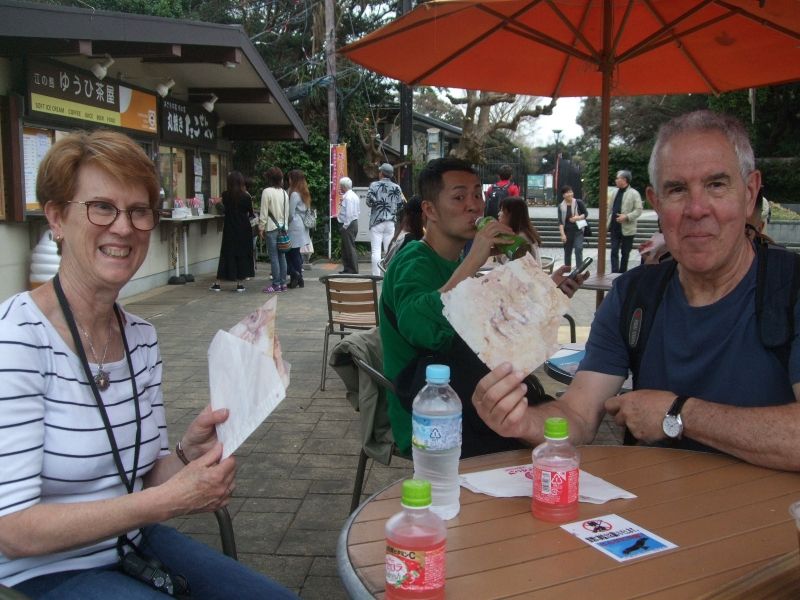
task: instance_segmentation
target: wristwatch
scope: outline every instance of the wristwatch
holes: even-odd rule
[[[664,418],[662,424],[662,428],[665,435],[671,439],[680,439],[683,432],[683,423],[680,414],[680,412],[685,402],[688,400],[689,396],[677,396]]]

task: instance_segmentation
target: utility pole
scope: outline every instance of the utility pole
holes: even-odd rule
[[[335,57],[336,49],[334,0],[325,0],[325,49],[327,73],[331,80],[331,84],[327,87],[328,105],[328,122],[329,142],[332,144],[337,144],[339,139],[338,120],[336,101],[336,61]]]
[[[406,198],[410,198],[412,194],[412,166],[411,162],[413,151],[413,92],[411,87],[401,82],[400,87],[400,139],[402,159],[406,164],[402,171],[402,175],[399,182],[400,185]],[[405,14],[411,10],[411,0],[401,0],[401,14]]]

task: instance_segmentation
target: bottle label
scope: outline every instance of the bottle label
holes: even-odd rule
[[[394,546],[387,542],[385,558],[385,577],[387,586],[398,590],[411,591],[431,591],[445,587],[445,539],[440,544],[427,550],[413,550]]]
[[[445,416],[424,416],[413,413],[412,420],[412,445],[419,449],[438,451],[452,449],[460,446],[462,437],[462,415],[459,413]]]
[[[534,472],[533,491],[534,501],[555,506],[566,506],[577,502],[578,496],[579,471],[577,468],[569,470],[548,470],[535,467]]]

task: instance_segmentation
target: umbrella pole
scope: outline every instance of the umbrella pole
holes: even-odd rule
[[[601,64],[602,83],[601,108],[600,155],[599,176],[599,184],[598,265],[597,275],[603,275],[605,271],[607,228],[607,212],[610,124],[610,104],[611,80],[613,65],[611,31],[612,27],[611,0],[604,0],[603,29],[603,42],[604,54]],[[601,303],[604,293],[598,290],[596,297],[596,307]]]

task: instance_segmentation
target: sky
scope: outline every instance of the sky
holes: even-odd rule
[[[548,115],[537,118],[534,122],[533,132],[528,137],[532,147],[554,143],[555,137],[553,130],[558,129],[562,130],[558,140],[563,141],[580,137],[584,130],[575,122],[581,108],[582,98],[570,97],[558,99],[552,115]]]

